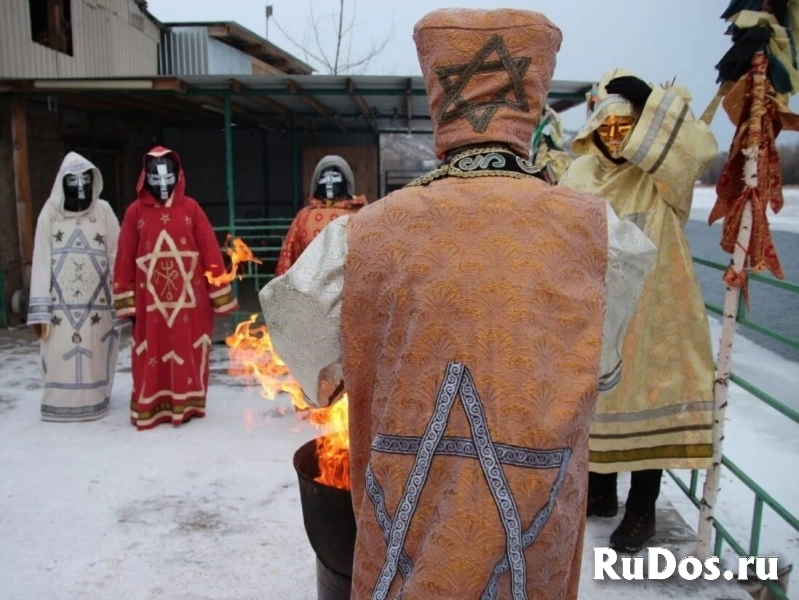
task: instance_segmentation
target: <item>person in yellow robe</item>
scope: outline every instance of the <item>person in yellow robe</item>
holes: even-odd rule
[[[559,184],[573,189],[592,193],[609,200],[619,217],[637,224],[658,248],[657,261],[624,339],[622,361],[627,366],[617,387],[600,398],[590,432],[588,516],[614,517],[618,512],[617,472],[633,472],[623,519],[610,538],[610,546],[619,551],[638,552],[656,532],[655,504],[659,494],[663,468],[702,469],[711,466],[714,366],[708,320],[684,230],[691,208],[694,184],[717,152],[717,142],[706,124],[695,119],[689,107],[690,95],[682,86],[653,87],[625,70],[617,69],[602,77],[591,114],[571,145],[577,156]]]

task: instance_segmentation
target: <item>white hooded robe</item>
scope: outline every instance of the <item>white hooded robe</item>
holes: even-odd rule
[[[46,421],[86,421],[102,418],[108,412],[119,347],[119,324],[116,320],[111,290],[112,273],[120,228],[118,220],[109,204],[99,198],[103,188],[102,174],[92,163],[78,154],[70,152],[63,161],[50,194],[38,218],[34,247],[28,325],[49,324],[49,335],[40,342],[42,367],[44,374],[44,391],[41,408],[42,419]],[[88,209],[81,212],[64,211],[63,179],[68,174],[78,174],[88,170],[93,172],[92,200]]]

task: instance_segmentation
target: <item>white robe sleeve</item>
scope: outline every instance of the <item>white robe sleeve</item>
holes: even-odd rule
[[[258,295],[273,347],[303,391],[306,401],[312,406],[323,408],[336,401],[344,393],[340,342],[341,308],[347,247],[347,225],[350,217],[345,215],[335,220],[322,230],[287,272],[269,282]]]
[[[52,301],[51,290],[53,266],[51,261],[52,257],[52,228],[50,218],[50,208],[47,203],[40,213],[37,223],[34,240],[34,246],[31,270],[31,287],[29,295],[29,303],[27,325],[42,324],[50,324],[52,320]]]
[[[120,230],[120,224],[112,208],[107,202],[101,201],[103,204],[103,208],[105,228],[104,234],[105,236],[108,265],[108,276],[107,283],[111,291],[113,288],[113,271],[117,255]],[[114,324],[118,329],[132,323],[129,319],[120,319],[116,317],[116,313],[114,310]]]
[[[617,386],[621,378],[622,370],[621,352],[627,327],[638,306],[647,279],[653,268],[657,253],[656,247],[633,222],[620,220],[608,203],[607,210],[608,238],[608,266],[606,274],[606,308],[601,352],[599,386],[599,392],[609,391]]]

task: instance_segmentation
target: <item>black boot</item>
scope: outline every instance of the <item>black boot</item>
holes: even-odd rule
[[[587,516],[608,517],[613,517],[617,515],[618,511],[617,480],[617,474],[599,474],[589,472],[589,478],[587,508]]]
[[[625,512],[624,516],[621,522],[610,536],[610,547],[617,552],[633,553],[640,551],[651,538],[654,537],[656,530],[656,521],[655,512],[647,513],[637,512],[628,508]]]

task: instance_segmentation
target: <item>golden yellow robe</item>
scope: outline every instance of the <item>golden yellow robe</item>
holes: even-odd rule
[[[575,139],[573,149],[579,156],[564,175],[560,185],[595,194],[609,200],[619,217],[636,223],[658,248],[657,261],[623,342],[622,361],[626,365],[620,385],[600,398],[590,432],[590,471],[600,473],[669,468],[702,469],[710,467],[712,452],[713,394],[714,366],[708,320],[684,228],[690,214],[694,184],[718,150],[715,138],[703,122],[695,120],[688,104],[690,98],[684,88],[655,88],[623,149],[624,164],[618,166],[606,158],[594,143],[594,132],[609,115],[632,115],[632,106],[620,97],[603,94],[606,81],[628,73],[618,70],[609,74],[600,85],[600,98],[594,113]]]

